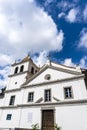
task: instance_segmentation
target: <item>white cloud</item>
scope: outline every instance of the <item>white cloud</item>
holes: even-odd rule
[[[78,13],[79,12],[77,8],[72,8],[68,13],[67,17],[66,15],[66,20],[71,23],[73,23],[77,21],[77,17]]]
[[[87,68],[87,56],[84,56],[80,61],[80,67],[85,68]]]
[[[0,54],[0,66],[2,67],[12,63],[13,62],[14,62],[13,58],[12,57],[5,54]]]
[[[40,67],[45,64],[48,58],[47,59],[48,53],[45,51],[42,52],[41,51],[38,57],[36,56],[33,57],[34,62]]]
[[[46,59],[45,57],[44,59],[44,55],[48,54],[51,51],[58,51],[62,50],[63,47],[62,42],[63,44],[64,34],[62,30],[57,30],[57,29],[56,25],[51,17],[41,8],[36,5],[34,0],[0,0],[0,60],[1,64],[0,67],[3,66],[5,67],[3,71],[3,69],[0,69],[0,72],[4,79],[0,79],[0,84],[3,84],[4,87],[5,79],[7,80],[7,77],[8,69],[6,69],[6,65],[10,64],[11,63],[16,59],[24,57],[28,52],[33,53],[39,53],[39,56],[37,60],[36,58],[37,63],[41,65],[41,62],[44,63]]]
[[[75,3],[73,1],[72,3],[66,0],[60,0],[62,1],[58,2],[57,7],[58,5],[58,8],[65,12],[70,9],[74,7],[75,7]]]
[[[0,32],[1,46],[2,46],[0,50],[1,53],[5,52],[15,56],[16,57],[22,57],[29,51],[33,52],[32,53],[46,50],[47,52],[56,50],[59,51],[62,49],[63,38],[64,33],[63,35],[62,29],[58,31],[56,25],[51,17],[41,8],[36,6],[35,2],[33,2],[26,0],[19,1],[15,0],[11,1],[12,0],[2,0],[4,1],[0,1],[0,22]],[[22,52],[24,53],[21,53]]]
[[[62,12],[58,14],[58,18],[61,18],[65,16],[65,14],[66,13]]]
[[[84,11],[83,10],[83,15],[84,21],[87,21],[87,6],[86,4]]]
[[[14,63],[14,61],[13,57],[9,56],[10,55],[2,54],[0,52],[0,88],[5,87],[7,85],[8,77],[9,73],[10,75],[10,68],[11,70],[10,66],[7,65],[10,65],[13,61]]]
[[[34,0],[27,0],[30,2],[34,2]]]
[[[61,2],[58,2],[58,7],[61,12],[58,14],[58,18],[63,18],[68,22],[72,23],[77,22],[84,23],[82,22],[87,22],[87,3],[83,9],[79,3],[78,5],[79,0],[74,0],[71,2],[69,2],[65,0],[61,0]]]
[[[80,33],[80,38],[78,46],[78,47],[82,48],[80,47],[84,48],[87,48],[87,29],[85,28],[84,27]]]
[[[72,61],[72,59],[70,58],[66,58],[63,62],[64,65],[68,66],[72,66],[72,67],[76,66]]]
[[[0,78],[0,88],[5,87],[6,87],[8,80],[8,76],[10,73],[10,66],[6,66],[6,67],[0,69],[0,76],[2,76],[2,78]]]
[[[60,1],[62,2],[58,2],[58,7],[60,11],[59,15],[58,13],[58,18],[64,18],[67,22],[72,23],[77,22],[81,22],[82,18],[83,13],[82,15],[81,13],[81,9],[79,5],[78,7],[78,2],[73,0],[72,2],[67,1],[65,0]]]
[[[79,62],[80,63],[74,63],[72,60],[72,58],[67,58],[61,63],[67,66],[73,67],[77,67],[75,66],[79,65],[79,67],[83,68],[87,68],[87,56],[85,56],[81,58]]]
[[[45,6],[47,6],[51,3],[55,1],[53,0],[45,0]]]

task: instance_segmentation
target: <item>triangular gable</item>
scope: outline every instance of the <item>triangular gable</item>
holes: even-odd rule
[[[80,72],[82,71],[75,69],[77,68],[72,68],[61,65],[58,65],[54,63],[50,63],[52,64],[45,64],[40,70],[40,71],[33,76],[25,83],[24,84],[23,86],[26,86],[39,83],[48,82],[48,80],[45,79],[45,76],[49,74],[50,76],[51,77],[49,81],[52,81],[59,80],[67,78],[69,78],[79,75],[83,74]]]

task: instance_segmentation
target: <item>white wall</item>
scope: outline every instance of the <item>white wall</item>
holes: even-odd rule
[[[0,106],[3,106],[4,98],[0,98]]]
[[[16,91],[8,93],[5,94],[4,102],[2,106],[9,106],[9,104],[11,96],[15,96],[15,100],[14,105],[15,106],[19,104],[22,104],[23,100],[23,90],[19,91]]]
[[[87,130],[87,105],[75,105],[77,106],[73,105],[75,106],[66,106],[56,107],[56,112],[55,119],[56,117],[56,122],[58,125],[59,126],[63,129],[60,130]]]
[[[55,107],[55,123],[57,123],[62,129],[63,130],[87,130],[87,105],[82,105],[84,106],[78,105],[74,106],[60,106]],[[40,108],[36,107],[37,108],[30,107],[32,108],[23,108],[21,112],[21,118],[20,127],[23,128],[31,128],[32,124],[36,124],[38,123],[40,129],[41,127],[41,108],[39,107]]]
[[[77,76],[75,74],[71,74],[66,72],[63,72],[61,71],[48,68],[49,69],[47,69],[34,79],[28,84],[30,85],[31,84],[40,83],[47,82],[47,81],[44,77],[48,74],[52,75],[51,76],[51,79],[48,81],[58,80],[72,77]]]
[[[54,121],[55,119],[55,124],[57,123],[60,128],[61,126],[61,130],[87,130],[87,103],[86,105],[80,104],[74,104],[76,105],[72,104],[74,105],[59,105],[54,106],[55,112]],[[0,128],[19,128],[17,127],[24,128],[29,128],[27,129],[31,128],[32,124],[36,124],[38,123],[40,129],[41,127],[41,122],[42,124],[41,116],[41,112],[42,108],[40,107],[23,107],[25,108],[20,109],[22,108],[19,108],[15,109],[17,108],[11,109],[12,108],[5,110],[7,109],[2,110],[3,115],[0,115]],[[6,120],[7,113],[8,114],[12,114],[12,119],[10,120]]]
[[[45,89],[51,89],[52,99],[52,102],[56,102],[55,101],[53,98],[54,97],[60,100],[60,101],[63,100],[74,100],[83,99],[87,99],[87,92],[84,81],[83,79],[76,79],[78,80],[64,82],[56,83],[48,85],[49,84],[40,86],[38,86],[27,88],[24,90],[24,95],[23,104],[28,103],[30,102],[27,102],[28,97],[28,93],[30,92],[34,92],[34,101],[35,103],[38,99],[43,98],[44,100],[44,93]],[[70,87],[70,86],[72,87],[73,97],[72,99],[64,99],[64,87]]]
[[[41,109],[40,108],[36,108],[30,107],[31,108],[27,107],[29,108],[23,108],[21,112],[21,118],[20,127],[23,128],[29,128],[27,129],[31,128],[32,124],[37,124],[38,122],[40,128],[41,122]]]
[[[60,82],[52,84],[47,84],[40,86],[41,85],[24,88],[21,88],[20,91],[14,91],[6,93],[5,92],[5,97],[2,101],[0,98],[0,105],[6,107],[4,106],[8,106],[8,108],[4,108],[3,110],[0,106],[0,128],[13,128],[17,127],[26,128],[31,128],[31,125],[34,124],[38,123],[40,128],[41,128],[41,112],[42,108],[39,106],[31,106],[19,107],[16,105],[25,104],[29,104],[31,103],[27,102],[28,98],[28,93],[30,92],[34,92],[34,100],[33,105],[38,99],[43,98],[43,101],[40,103],[44,103],[44,91],[47,89],[51,89],[52,98],[52,102],[58,102],[53,99],[53,96],[61,101],[63,101],[68,100],[66,99],[64,99],[64,87],[70,87],[71,85],[73,92],[73,99],[68,99],[70,101],[70,100],[74,100],[87,99],[87,92],[83,78],[79,78],[79,79]],[[79,104],[74,105],[60,105],[53,106],[55,110],[55,123],[58,123],[59,126],[63,128],[60,130],[87,130],[87,106],[86,104],[82,105],[84,104],[77,105]],[[66,73],[51,69],[48,69],[45,71],[32,81],[29,84],[33,85],[35,83],[40,83],[45,81],[44,76],[47,74],[51,74],[51,80],[61,79],[70,77],[75,76],[69,73]],[[26,73],[22,75],[18,75],[14,77],[11,77],[9,82],[7,90],[9,89],[9,90],[13,89],[20,88],[21,85],[25,80]],[[14,106],[17,108],[9,108],[9,103],[11,95],[12,96],[15,95],[15,102]],[[12,119],[10,120],[6,120],[7,113],[8,114],[12,114]],[[17,82],[17,84],[14,83]],[[28,67],[27,65],[26,68]]]
[[[34,67],[34,71],[37,70],[37,68],[34,64],[33,62],[29,61],[22,63],[15,66],[12,66],[11,75],[12,75],[14,76],[10,77],[9,78],[7,86],[7,89],[5,90],[17,89],[15,88],[20,88],[21,86],[26,80],[27,73],[28,72],[26,71],[31,72],[31,67]],[[24,65],[24,69],[23,72],[26,72],[26,73],[20,73],[20,68],[23,64]],[[18,67],[19,67],[18,72],[17,74],[14,74],[15,68]],[[34,73],[35,73],[36,72],[34,72]]]
[[[30,73],[31,71],[32,66],[34,68],[34,73],[37,73],[35,71],[38,70],[36,65],[31,61],[29,61],[29,69],[28,67]]]
[[[15,88],[20,88],[21,85],[26,81],[26,77],[27,73],[23,74],[22,74],[14,76],[9,78],[9,83],[8,81],[7,89],[5,90],[17,89]],[[18,82],[17,83],[17,84],[14,83]]]
[[[11,70],[11,74],[14,74],[15,68],[18,67],[19,69],[18,70],[18,74],[20,72],[20,68],[23,64],[24,66],[24,71],[27,71],[28,69],[29,61],[25,62],[24,62],[20,64],[13,66],[12,66]]]
[[[0,128],[14,128],[19,126],[19,120],[20,114],[20,110],[15,108],[11,108],[9,109],[3,109],[1,114],[0,117]],[[11,120],[6,120],[7,114],[12,114],[12,116]]]

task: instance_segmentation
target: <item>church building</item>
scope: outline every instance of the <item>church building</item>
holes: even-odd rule
[[[80,68],[79,66],[75,67],[71,67],[52,62],[49,60],[40,68],[34,63],[30,56],[28,56],[19,62],[15,63],[11,66],[11,72],[9,76],[8,77],[9,79],[6,88],[3,88],[0,93],[0,130],[32,130],[33,125],[34,126],[38,126],[38,130],[59,130],[56,128],[60,128],[60,130],[87,130],[87,70],[85,69]]]

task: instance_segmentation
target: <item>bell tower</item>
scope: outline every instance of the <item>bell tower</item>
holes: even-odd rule
[[[8,91],[9,90],[19,89],[24,82],[38,71],[39,69],[33,62],[30,56],[27,56],[19,62],[14,62],[16,63],[12,64],[11,73],[9,76],[9,79],[6,90]]]

